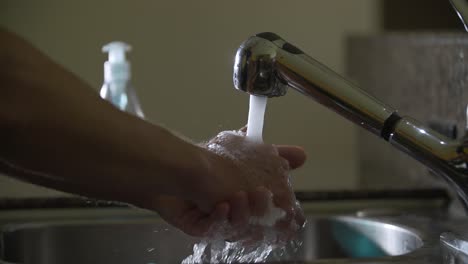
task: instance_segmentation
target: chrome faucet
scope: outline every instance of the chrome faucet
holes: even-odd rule
[[[468,1],[466,0],[450,0],[450,2],[464,25],[466,31],[468,31],[468,25],[467,21],[468,17]]]
[[[426,127],[415,119],[401,115],[393,108],[386,105],[359,88],[354,84],[307,55],[298,48],[273,33],[266,32],[255,35],[246,40],[237,51],[235,59],[233,80],[236,89],[255,95],[273,97],[285,95],[288,87],[293,89],[329,108],[358,125],[377,135],[424,164],[438,175],[442,176],[457,192],[465,207],[468,211],[468,137],[458,140],[452,140]]]

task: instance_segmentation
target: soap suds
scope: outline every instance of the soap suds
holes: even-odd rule
[[[258,217],[251,217],[249,221],[248,230],[242,231],[250,235],[235,242],[227,242],[224,234],[233,234],[237,232],[228,222],[220,223],[212,228],[208,235],[193,247],[193,254],[187,257],[182,263],[186,264],[197,263],[236,263],[240,262],[259,263],[268,260],[276,260],[287,253],[285,248],[289,248],[287,252],[292,252],[299,247],[300,243],[295,239],[291,239],[291,233],[285,234],[283,230],[278,230],[275,224],[285,218],[287,214],[284,210],[275,206],[273,196],[270,191],[270,197],[265,215]],[[257,142],[246,137],[244,132],[238,131],[224,131],[205,145],[207,149],[234,162],[240,169],[248,174],[247,178],[249,186],[263,186],[268,190],[274,187],[280,179],[271,179],[271,175],[282,175],[283,184],[289,188],[293,199],[296,203],[296,207],[290,210],[301,210],[293,194],[289,180],[289,164],[278,156],[278,151],[274,146]],[[302,228],[292,219],[287,230],[293,233]],[[270,157],[279,157],[274,162]]]
[[[286,218],[286,211],[275,206],[273,195],[271,191],[279,181],[282,188],[289,188],[291,198],[295,203],[295,207],[290,210],[301,210],[298,214],[302,214],[302,210],[293,193],[289,178],[289,163],[278,156],[278,151],[273,145],[263,144],[263,127],[265,110],[268,98],[251,95],[249,112],[247,133],[239,131],[226,131],[222,132],[207,144],[206,148],[220,156],[231,160],[243,171],[248,175],[244,179],[248,181],[248,186],[264,186],[268,191],[269,197],[265,214],[261,216],[253,216],[249,218],[247,230],[240,231],[233,228],[228,222],[220,223],[212,228],[208,233],[208,237],[193,246],[193,254],[183,260],[182,264],[203,263],[237,263],[241,262],[254,263],[264,262],[268,259],[275,261],[286,254],[286,248],[293,252],[302,245],[299,240],[291,239],[291,234],[286,234],[275,226],[280,221]],[[235,234],[241,232],[241,239],[235,242],[225,241],[225,234]],[[288,232],[298,231],[301,227],[296,221],[290,220]],[[272,180],[272,176],[282,176]]]

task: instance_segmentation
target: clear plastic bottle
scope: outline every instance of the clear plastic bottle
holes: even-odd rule
[[[144,115],[141,106],[134,89],[130,82],[131,78],[130,63],[126,59],[126,52],[132,48],[128,44],[115,41],[103,46],[102,51],[108,53],[108,60],[104,64],[104,83],[100,91],[100,97],[110,102],[122,111],[125,111],[144,119]]]

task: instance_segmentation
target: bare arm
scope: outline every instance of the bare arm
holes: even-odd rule
[[[185,191],[181,185],[176,191],[173,186],[190,172],[190,174],[202,173],[206,162],[201,149],[176,137],[166,130],[122,112],[99,98],[98,94],[85,83],[52,61],[25,41],[3,29],[0,33],[0,146],[1,169],[30,182],[74,193],[106,199],[112,199],[129,202],[135,202],[139,195],[149,192],[163,194],[177,194]]]
[[[258,187],[267,187],[276,195],[275,202],[293,216],[295,206],[292,191],[284,174],[275,173],[277,168],[283,168],[286,160],[292,168],[302,165],[306,157],[302,149],[288,146],[278,147],[278,151],[267,151],[262,154],[250,153],[249,164],[240,166],[232,160],[179,138],[163,128],[122,112],[103,100],[85,83],[68,71],[51,60],[24,40],[0,28],[0,171],[30,182],[68,192],[104,199],[121,201],[157,211],[167,220],[189,234],[202,235],[211,224],[229,215],[231,221],[247,224],[246,220],[256,207],[262,213],[267,204],[258,202],[270,198],[269,193]],[[242,136],[234,141],[242,142]],[[262,177],[251,177],[256,174]]]

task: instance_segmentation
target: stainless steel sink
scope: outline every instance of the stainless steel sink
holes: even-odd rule
[[[124,263],[141,264],[156,263],[178,263],[192,253],[192,245],[199,240],[185,235],[167,225],[156,217],[144,217],[135,219],[129,219],[61,221],[27,224],[18,224],[4,227],[0,237],[0,258],[7,263],[32,263],[37,264],[72,263],[111,263],[115,264]],[[421,254],[421,249],[424,243],[424,235],[413,228],[387,222],[353,217],[309,217],[307,227],[300,233],[300,238],[303,242],[299,250],[293,253],[288,251],[289,256],[273,260],[289,262],[298,261],[302,263],[316,262],[321,260],[334,259],[333,263],[377,263],[394,262],[400,260],[417,259]]]

